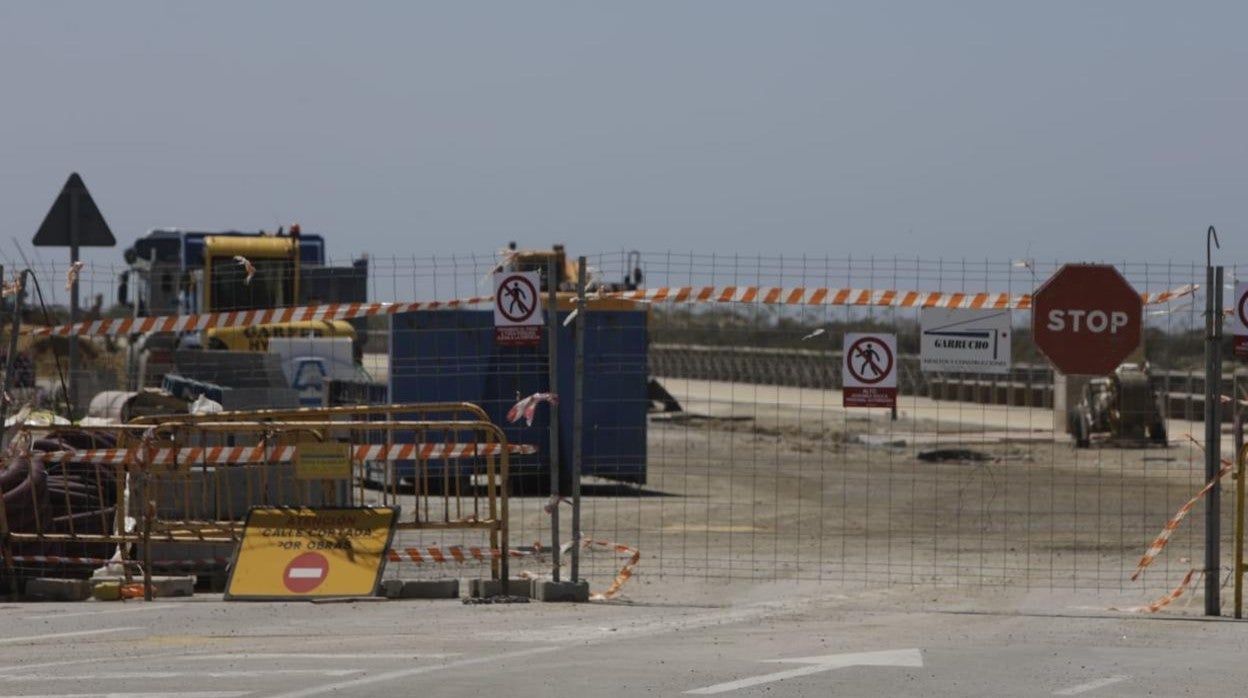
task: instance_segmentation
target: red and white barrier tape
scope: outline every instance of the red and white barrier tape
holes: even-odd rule
[[[1030,309],[1032,300],[1031,294],[932,292],[861,289],[791,288],[746,286],[708,287],[667,287],[608,293],[606,297],[649,302],[696,303],[753,303],[784,305],[811,305],[1005,309]],[[1197,289],[1197,285],[1187,284],[1165,292],[1140,294],[1143,304],[1160,304],[1191,294]]]
[[[641,554],[637,548],[607,541],[585,538],[582,542],[582,548],[600,547],[608,549],[620,554],[630,556],[619,571],[606,591],[590,594],[590,600],[607,600],[615,596],[626,582],[633,576],[633,572],[640,560]],[[567,553],[575,543],[571,541],[562,546],[561,553]]]
[[[118,559],[66,556],[14,555],[12,559],[16,563],[40,564],[75,565],[89,565],[100,566],[123,563]],[[155,567],[200,567],[223,566],[229,562],[229,558],[223,557],[170,560],[156,560],[151,564]],[[124,564],[137,566],[142,563],[135,560],[125,560]]]
[[[1177,587],[1159,600],[1150,604],[1131,607],[1122,610],[1135,613],[1142,612],[1146,612],[1155,613],[1179,598],[1184,594],[1198,572],[1195,568],[1189,570],[1183,579]],[[1203,577],[1203,571],[1199,573]]]
[[[1139,576],[1154,560],[1167,544],[1172,534],[1199,500],[1203,498],[1222,477],[1231,472],[1234,466],[1232,462],[1226,459],[1222,459],[1223,466],[1212,480],[1206,483],[1204,487],[1185,503],[1165,525],[1162,530],[1142,557],[1130,579],[1135,581]]]
[[[180,464],[213,465],[274,462],[292,462],[297,456],[297,447],[291,445],[270,447],[256,446],[162,448],[145,449],[141,446],[130,448],[48,452],[41,455],[44,462],[70,462],[108,464],[144,463],[150,466],[171,466]],[[384,445],[355,445],[352,454],[353,460],[428,460],[496,456],[503,450],[497,443],[474,444],[417,443]],[[529,444],[509,444],[507,449],[510,454],[530,455],[537,452],[537,446]]]
[[[491,295],[457,300],[396,303],[344,303],[239,311],[130,318],[110,318],[92,321],[46,327],[24,327],[22,332],[37,336],[52,335],[59,336],[82,335],[118,335],[135,333],[199,331],[216,328],[309,321],[343,320],[352,318],[474,305],[492,301]]]
[[[401,549],[387,549],[386,554],[388,560],[395,563],[410,562],[417,564],[456,562],[462,564],[470,560],[478,562],[490,562],[502,558],[502,550],[473,546],[451,546],[405,547]],[[533,550],[509,549],[509,557],[516,558],[528,557],[540,553],[540,545]]]
[[[526,422],[526,425],[531,426],[533,421],[538,403],[547,402],[553,407],[559,406],[558,394],[547,392],[538,392],[521,399],[510,408],[506,416],[508,423],[515,423],[519,421],[522,415]]]
[[[667,287],[602,294],[603,297],[658,303],[753,303],[785,305],[871,306],[952,308],[1027,309],[1031,308],[1031,296],[1027,294],[934,292],[833,288],[708,286],[704,287]],[[491,295],[445,301],[418,301],[398,303],[340,303],[255,310],[128,318],[114,318],[45,327],[22,327],[24,333],[38,336],[111,335],[153,332],[183,332],[242,326],[311,321],[337,320],[476,305],[494,301]],[[1141,294],[1142,303],[1150,305],[1164,303],[1193,293],[1200,286],[1189,284],[1168,291]]]

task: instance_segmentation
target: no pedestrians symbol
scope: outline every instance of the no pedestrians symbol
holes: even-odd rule
[[[504,346],[532,346],[540,344],[541,336],[542,315],[539,311],[542,303],[539,296],[540,278],[539,272],[502,272],[495,275],[494,312],[497,343]]]
[[[843,363],[843,406],[848,407],[896,407],[896,335],[851,333],[845,336]]]

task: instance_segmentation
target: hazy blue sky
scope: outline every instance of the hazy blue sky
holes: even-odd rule
[[[512,238],[534,246],[565,240],[576,252],[689,250],[960,258],[1166,261],[1203,259],[1205,226],[1218,225],[1228,265],[1248,246],[1248,4],[1151,2],[494,2],[32,2],[0,4],[0,256],[8,256],[14,235],[26,245],[70,171],[81,172],[122,245],[154,226],[269,228],[294,220],[328,235],[333,256],[493,251]]]

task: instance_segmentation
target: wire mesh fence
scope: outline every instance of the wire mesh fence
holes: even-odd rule
[[[676,579],[811,580],[851,584],[925,584],[1148,591],[1172,588],[1204,555],[1203,527],[1193,514],[1139,581],[1129,580],[1144,551],[1174,512],[1203,485],[1203,301],[1204,265],[1117,262],[1118,270],[1143,295],[1187,288],[1170,301],[1145,305],[1143,355],[1166,416],[1166,443],[1138,443],[1099,437],[1080,449],[1067,432],[1069,411],[1080,400],[1079,383],[1054,374],[1033,344],[1026,303],[1010,317],[1012,370],[1005,375],[924,372],[919,361],[921,310],[900,301],[910,292],[1032,294],[1063,262],[651,253],[620,251],[591,257],[592,283],[585,323],[580,422],[573,397],[577,367],[569,285],[556,307],[557,365],[552,381],[548,333],[537,346],[499,346],[490,303],[356,318],[353,339],[314,348],[297,346],[308,337],[268,337],[270,352],[224,351],[214,363],[211,347],[189,335],[142,347],[139,336],[84,339],[92,354],[79,398],[136,385],[137,352],[166,388],[189,401],[204,393],[232,407],[463,401],[479,404],[514,444],[532,444],[537,452],[512,459],[510,547],[543,553],[532,558],[534,573],[549,572],[552,510],[565,543],[572,529],[571,507],[552,495],[553,487],[568,495],[575,454],[581,455],[583,535],[642,551],[637,574]],[[369,301],[444,301],[489,295],[499,254],[368,258]],[[842,349],[846,332],[895,334],[899,355],[897,410],[843,407]],[[88,313],[134,314],[115,293],[122,268],[86,267],[79,280]],[[30,388],[53,406],[65,347],[50,340],[22,346],[33,372]],[[651,293],[649,302],[618,302],[608,290],[639,267],[644,289],[714,288],[703,300]],[[604,546],[585,550],[580,573],[601,585],[619,572],[621,555]],[[36,269],[54,323],[68,265]],[[558,394],[558,405],[538,404],[531,420],[507,418],[519,399],[543,391]],[[451,540],[438,532],[412,532],[402,545],[417,549]],[[294,361],[301,355],[325,358],[315,369]],[[1231,396],[1238,389],[1229,373],[1220,392]],[[1226,533],[1234,507],[1222,506]],[[28,321],[44,322],[39,302]]]

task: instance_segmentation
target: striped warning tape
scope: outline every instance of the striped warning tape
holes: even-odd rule
[[[629,557],[617,574],[606,591],[590,594],[590,600],[607,600],[615,596],[626,582],[633,576],[635,567],[640,561],[641,553],[637,548],[608,541],[585,538],[582,542],[582,548],[601,547]],[[570,541],[561,547],[561,554],[566,554],[576,542]]]
[[[498,549],[483,548],[475,546],[464,546],[452,545],[448,546],[405,547],[401,549],[387,549],[386,554],[388,561],[396,563],[409,562],[419,564],[456,562],[462,564],[470,561],[487,562],[502,559],[502,551]],[[541,552],[540,545],[533,549],[508,549],[509,557],[520,558],[532,556]]]
[[[108,464],[145,463],[150,466],[171,466],[181,464],[213,465],[270,462],[291,462],[297,457],[297,447],[289,445],[269,447],[257,446],[158,448],[146,449],[142,446],[127,448],[48,452],[41,455],[44,462],[70,462]],[[352,455],[354,460],[415,460],[452,459],[495,456],[503,451],[498,443],[416,443],[383,445],[355,445]],[[530,444],[508,444],[507,451],[511,454],[529,455],[537,452],[537,446]]]
[[[1203,573],[1194,568],[1189,570],[1178,586],[1173,590],[1160,599],[1152,603],[1123,609],[1124,611],[1136,613],[1141,612],[1146,612],[1155,613],[1166,606],[1172,603],[1183,595],[1191,584],[1198,573],[1203,577]]]
[[[23,328],[23,332],[38,336],[51,335],[59,336],[80,335],[116,335],[153,332],[186,332],[231,327],[309,321],[342,320],[353,318],[473,305],[491,301],[491,295],[457,300],[395,303],[350,303],[315,305],[254,310],[129,318],[110,318],[92,321],[52,326]]]
[[[603,294],[603,297],[658,303],[757,303],[783,305],[870,306],[953,308],[1030,309],[1031,294],[937,292],[836,288],[789,288],[749,286],[666,287]],[[493,296],[476,296],[457,300],[391,303],[348,303],[302,306],[256,310],[108,319],[44,327],[23,327],[22,332],[37,336],[114,335],[154,332],[185,332],[232,327],[295,322],[337,320],[476,305],[493,301]],[[1200,286],[1189,283],[1164,292],[1140,294],[1144,304],[1159,304],[1191,294]]]
[[[128,560],[124,561],[108,558],[68,556],[22,555],[14,555],[12,558],[15,563],[39,564],[74,565],[88,565],[101,566],[113,564],[123,564],[137,566],[142,564],[135,560]],[[223,557],[164,560],[156,560],[152,562],[153,567],[204,567],[223,566],[229,562],[229,558]]]
[[[1231,472],[1234,466],[1230,460],[1222,459],[1223,466],[1215,476],[1198,492],[1182,506],[1166,524],[1142,557],[1130,579],[1135,581],[1143,571],[1152,563],[1168,542],[1171,536],[1198,501],[1204,497],[1222,477]]]
[[[656,303],[664,302],[681,303],[755,303],[785,305],[873,306],[990,309],[1030,309],[1032,300],[1031,294],[935,292],[862,289],[793,288],[745,286],[707,287],[665,287],[603,294],[608,297]],[[1140,294],[1143,304],[1161,304],[1193,293],[1200,286],[1187,284],[1165,292]]]

